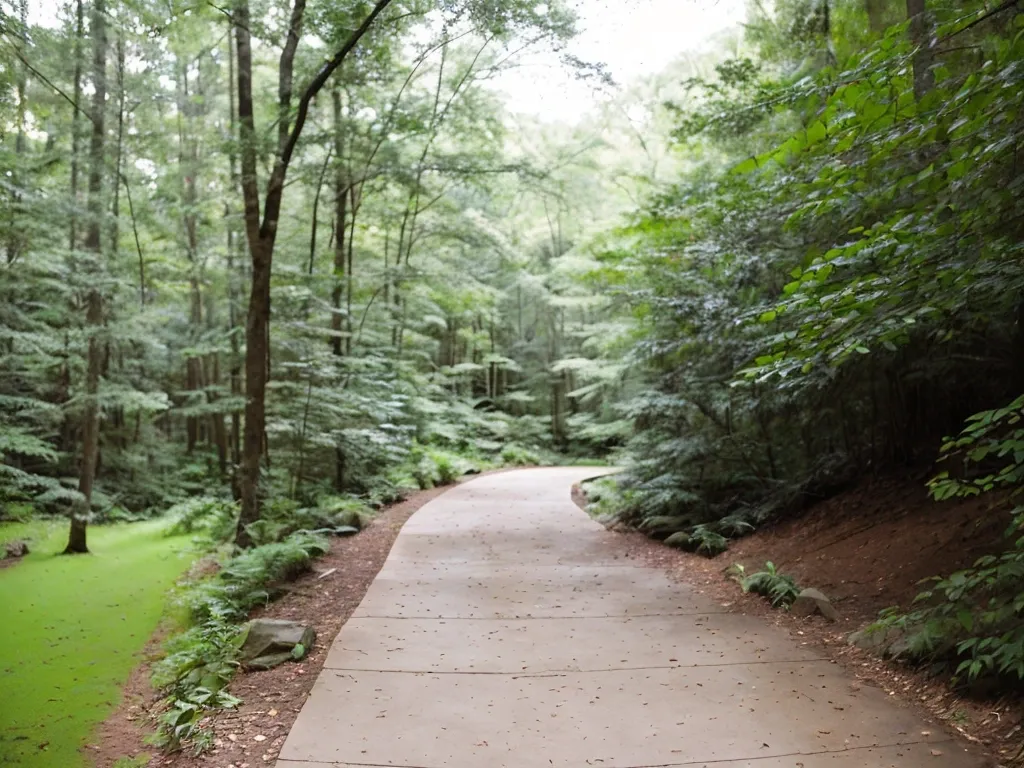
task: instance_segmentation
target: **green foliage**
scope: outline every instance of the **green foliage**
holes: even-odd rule
[[[770,518],[799,512],[812,500],[831,496],[869,470],[931,461],[935,444],[971,414],[1020,393],[1021,318],[1024,167],[1015,158],[1024,93],[1024,15],[1009,7],[988,20],[982,3],[933,8],[935,50],[922,59],[906,25],[885,10],[868,24],[862,9],[836,11],[827,34],[807,5],[787,2],[751,13],[744,58],[724,60],[685,81],[686,91],[672,99],[676,149],[688,162],[670,184],[654,187],[629,222],[603,240],[592,279],[629,311],[635,324],[628,364],[644,374],[643,385],[621,398],[619,410],[634,426],[620,483],[628,495],[617,518],[662,539],[702,524],[721,536],[743,535]],[[1018,483],[1015,455],[1020,401],[971,422],[999,421],[1001,433],[976,443],[965,433],[958,445],[984,459],[964,478],[950,471],[932,483],[939,498],[969,485],[976,492]],[[923,88],[914,80],[927,66],[935,78]]]
[[[229,557],[216,575],[189,585],[178,596],[178,602],[185,608],[191,627],[167,640],[165,647],[166,654],[152,669],[152,684],[165,693],[165,710],[159,718],[159,726],[153,740],[156,745],[169,750],[181,749],[186,743],[196,754],[211,747],[210,734],[200,724],[210,710],[235,707],[240,700],[224,690],[237,670],[242,637],[240,625],[254,608],[276,598],[285,584],[309,569],[313,560],[329,551],[329,542],[323,535],[306,530],[298,530],[273,543],[266,543]],[[359,514],[351,503],[335,500],[333,507],[322,515]],[[298,511],[287,504],[279,504],[278,511],[290,508],[293,520]]]
[[[538,453],[522,446],[513,443],[505,445],[501,450],[500,457],[502,463],[509,466],[516,466],[520,467],[529,466],[535,466],[542,463],[541,459]]]
[[[970,683],[985,679],[1012,688],[1024,680],[1024,507],[1018,506],[1012,512],[1006,552],[980,557],[970,568],[933,579],[914,601],[917,607],[905,612],[895,608],[884,611],[875,629],[897,629],[906,634],[905,656],[912,661],[950,662],[956,677]],[[1024,488],[1024,431],[1021,427],[1024,396],[1002,408],[971,415],[959,436],[944,442],[942,463],[952,468],[944,470],[929,482],[935,500],[972,496],[988,492],[1001,493],[1012,501]]]
[[[750,592],[761,595],[770,601],[773,607],[787,608],[794,602],[800,591],[794,579],[789,575],[778,572],[774,564],[769,560],[765,565],[764,570],[745,575],[740,571],[740,584],[744,592]]]
[[[237,504],[221,499],[201,496],[188,499],[170,508],[166,515],[173,521],[167,535],[199,534],[214,544],[228,541],[233,537],[238,514]]]
[[[695,551],[708,557],[714,557],[726,551],[728,547],[727,539],[720,534],[710,529],[705,525],[697,525],[689,533],[690,541],[690,545],[695,547]]]

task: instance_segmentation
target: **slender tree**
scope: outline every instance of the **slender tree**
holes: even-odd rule
[[[89,150],[87,225],[84,247],[89,255],[88,269],[93,275],[85,297],[88,346],[81,434],[81,459],[78,488],[80,497],[72,507],[69,537],[65,553],[87,553],[87,526],[89,518],[98,456],[100,421],[99,387],[103,362],[103,345],[100,338],[103,326],[103,300],[101,275],[103,270],[102,232],[103,224],[103,183],[105,171],[105,129],[107,40],[105,0],[93,0],[90,22],[90,35],[93,47],[92,75],[93,95],[90,116],[92,126]]]

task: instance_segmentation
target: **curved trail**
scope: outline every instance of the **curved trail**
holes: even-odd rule
[[[722,766],[726,768],[866,768],[870,766],[977,768],[985,764],[938,727],[926,723],[873,687],[854,688],[840,669],[756,618],[732,614],[654,569],[637,566],[623,558],[614,537],[580,511],[570,499],[571,484],[603,472],[592,467],[523,470],[480,477],[447,492],[419,510],[404,527],[386,563],[357,610],[335,640],[324,668],[281,752],[278,768],[393,766],[407,768],[640,768],[678,766]]]

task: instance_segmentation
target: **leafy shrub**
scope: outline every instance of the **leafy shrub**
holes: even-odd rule
[[[764,570],[742,577],[740,583],[744,592],[758,594],[769,600],[773,607],[787,607],[794,602],[800,591],[793,577],[780,573],[772,562],[767,561]]]
[[[898,629],[905,633],[904,656],[910,660],[955,663],[954,676],[970,683],[986,678],[1009,687],[1024,681],[1024,506],[1017,506],[1011,513],[1012,521],[1006,533],[1009,543],[1005,553],[981,557],[969,568],[931,581],[931,586],[915,598],[916,609],[905,613],[893,608],[885,610],[873,629]],[[942,471],[928,483],[935,500],[976,495],[997,490],[1007,491],[1011,499],[1019,495],[1024,484],[1024,395],[1003,408],[972,415],[958,438],[948,439],[942,447],[941,464],[958,468],[957,472]]]
[[[198,585],[183,596],[192,620],[200,623],[213,619],[222,619],[230,621],[243,621],[252,609],[271,600],[277,593],[278,585],[296,577],[309,568],[313,559],[326,553],[330,545],[324,536],[308,531],[297,531],[282,541],[261,545],[230,558],[216,577]]]
[[[513,443],[509,443],[504,446],[500,453],[500,458],[503,464],[510,466],[534,466],[543,463],[538,453],[521,445]]]
[[[614,478],[609,476],[603,476],[580,484],[586,496],[586,511],[593,517],[606,524],[613,522],[628,504],[628,498]]]
[[[200,496],[184,501],[170,508],[166,514],[174,520],[168,531],[168,535],[178,535],[198,533],[215,543],[226,542],[234,536],[238,512],[238,507],[236,503],[219,498],[204,496]]]
[[[704,555],[707,557],[712,558],[728,550],[728,540],[720,534],[712,530],[707,525],[697,525],[686,531],[679,531],[667,537],[663,542],[667,545]]]
[[[697,525],[690,533],[690,537],[691,545],[695,544],[695,551],[708,557],[714,557],[724,552],[728,549],[728,543],[725,537],[704,525]]]
[[[373,517],[370,508],[362,501],[353,497],[341,496],[321,497],[317,507],[299,507],[297,501],[286,499],[267,504],[260,519],[251,524],[247,529],[255,544],[260,545],[278,542],[299,531],[311,531],[322,534],[337,535],[351,535],[357,533]]]
[[[168,749],[179,749],[187,741],[197,753],[209,747],[211,734],[198,725],[210,709],[234,707],[240,700],[224,691],[237,669],[241,640],[239,625],[257,605],[267,603],[277,595],[283,582],[293,579],[310,568],[312,560],[328,551],[329,543],[324,536],[308,531],[297,531],[281,541],[258,546],[229,558],[217,575],[188,587],[179,598],[194,626],[170,639],[165,646],[167,655],[153,667],[153,685],[166,693],[167,710],[161,715],[154,743]]]
[[[434,474],[438,480],[436,484],[445,485],[454,483],[461,474],[456,467],[456,461],[452,455],[442,451],[433,450],[428,452],[427,456],[434,465]]]

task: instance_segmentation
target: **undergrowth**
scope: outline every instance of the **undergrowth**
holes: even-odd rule
[[[1024,395],[1003,408],[972,415],[959,437],[948,439],[942,449],[942,464],[950,468],[929,481],[932,496],[939,501],[988,493],[1004,493],[1012,509],[1006,535],[1006,551],[981,557],[970,568],[928,580],[928,587],[916,597],[912,610],[886,609],[871,630],[892,632],[903,636],[899,655],[912,662],[947,665],[957,682],[971,686],[983,683],[989,688],[1018,689],[1024,679],[1024,505],[1014,505],[1024,487]]]
[[[773,562],[767,560],[763,570],[746,575],[744,566],[735,563],[729,570],[731,576],[738,581],[744,592],[757,594],[766,598],[775,607],[788,608],[796,599],[799,594],[800,590],[792,576],[779,572]]]
[[[642,503],[642,499],[633,488],[613,476],[606,476],[586,482],[583,486],[586,492],[588,513],[606,525],[623,524],[634,528],[667,545],[713,558],[728,550],[728,541],[754,531],[755,525],[740,513],[735,513],[711,522],[696,522],[693,516],[686,514],[657,514],[638,518],[634,514],[637,504]]]
[[[165,708],[158,720],[158,728],[151,740],[156,745],[171,751],[186,747],[200,754],[211,746],[212,733],[202,722],[212,710],[235,707],[241,701],[225,689],[239,667],[239,658],[244,635],[241,626],[253,609],[278,597],[284,585],[311,568],[312,561],[329,550],[327,534],[340,535],[356,532],[372,514],[369,508],[357,500],[343,497],[326,497],[321,508],[299,508],[292,501],[270,501],[254,535],[259,546],[224,557],[216,574],[185,585],[176,595],[187,629],[166,641],[166,656],[152,667],[152,684],[165,694]],[[203,497],[176,507],[177,520],[171,530],[198,533],[211,548],[221,544],[233,529],[237,511],[235,503]]]

